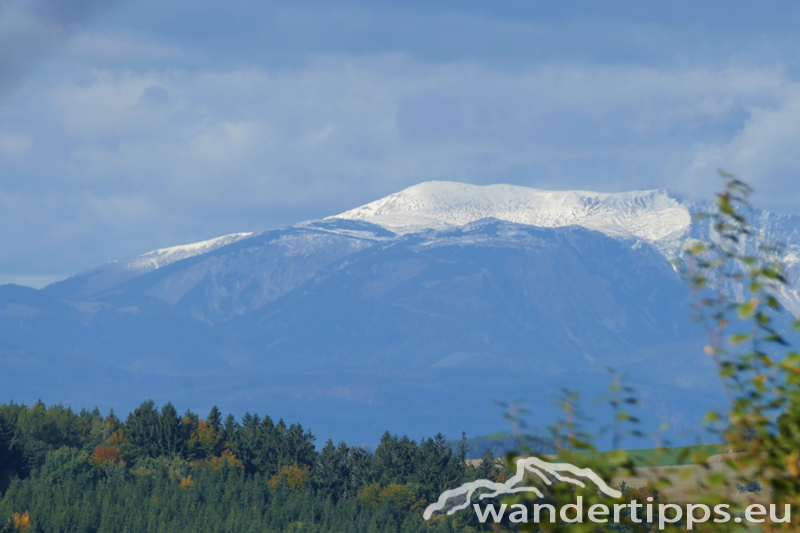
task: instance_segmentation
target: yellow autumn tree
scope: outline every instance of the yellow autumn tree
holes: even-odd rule
[[[115,448],[121,448],[124,444],[128,442],[127,438],[124,434],[122,429],[118,429],[112,433],[108,440],[109,446]]]
[[[417,502],[411,489],[404,485],[399,485],[395,481],[382,489],[379,495],[379,503],[388,507],[390,511],[397,513],[408,511]]]
[[[271,490],[275,490],[279,487],[284,487],[290,491],[301,492],[305,490],[309,482],[309,473],[307,468],[298,466],[296,462],[294,465],[285,466],[279,469],[279,471],[269,479],[268,484]]]
[[[414,495],[412,488],[406,485],[401,485],[394,482],[382,488],[377,482],[372,482],[361,489],[358,493],[357,498],[364,503],[373,507],[386,506],[391,512],[400,513],[416,507],[420,507],[420,513],[424,505],[424,501],[418,501]]]
[[[191,434],[188,444],[189,456],[191,459],[202,460],[213,456],[216,448],[220,440],[220,438],[213,428],[207,425],[204,420],[199,420],[196,428]]]
[[[364,503],[373,507],[377,507],[379,505],[379,501],[381,490],[380,484],[376,482],[371,482],[362,488],[357,494],[357,498]]]
[[[95,449],[90,458],[90,459],[94,466],[100,468],[107,464],[122,465],[126,465],[121,452],[118,448],[112,447],[100,446]]]
[[[30,514],[27,510],[23,513],[14,513],[12,516],[12,522],[15,529],[16,530],[22,533],[26,532],[30,526]]]
[[[230,449],[225,449],[220,456],[212,458],[209,462],[212,469],[216,472],[218,472],[226,465],[232,468],[241,470],[245,469],[243,464]]]

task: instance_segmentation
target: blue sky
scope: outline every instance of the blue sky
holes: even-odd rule
[[[234,232],[263,230],[338,213],[425,180],[453,180],[479,184],[508,183],[551,189],[626,190],[664,187],[682,195],[708,196],[718,187],[717,167],[733,172],[755,185],[757,205],[784,212],[800,213],[800,2],[547,2],[525,1],[348,2],[58,1],[0,3],[0,282],[39,285],[107,261]]]

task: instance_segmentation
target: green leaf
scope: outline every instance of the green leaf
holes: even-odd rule
[[[626,450],[615,450],[606,453],[606,459],[613,465],[621,465],[628,462],[628,454]]]
[[[775,333],[771,333],[765,337],[766,342],[771,342],[779,344],[784,346],[788,346],[788,344],[779,334]]]
[[[739,344],[751,338],[753,334],[738,334],[732,336],[730,342],[732,344]]]
[[[706,248],[705,244],[703,243],[696,243],[690,247],[688,251],[691,255],[698,255],[703,252]]]
[[[738,305],[739,313],[739,317],[744,320],[752,317],[756,310],[759,302],[758,299],[753,298],[748,302]]]
[[[767,278],[779,280],[784,280],[784,278],[782,274],[774,269],[775,268],[766,268],[764,269],[763,270],[763,275],[767,277]]]
[[[731,215],[735,213],[734,212],[728,200],[726,199],[720,199],[719,204],[719,208],[723,213]]]

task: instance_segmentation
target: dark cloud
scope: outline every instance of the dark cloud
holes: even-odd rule
[[[100,16],[119,4],[120,0],[71,0],[66,2],[57,0],[39,0],[14,4],[6,3],[0,11],[0,97],[16,86],[33,70],[45,60],[61,50],[70,38],[96,21]]]

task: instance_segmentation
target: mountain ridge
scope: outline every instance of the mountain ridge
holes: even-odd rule
[[[669,260],[679,255],[683,241],[688,238],[710,239],[713,233],[707,224],[691,223],[694,214],[712,209],[712,203],[702,200],[673,198],[666,190],[649,190],[614,193],[585,191],[553,191],[503,184],[479,186],[454,182],[423,182],[364,205],[324,219],[304,222],[284,229],[317,231],[376,242],[415,233],[444,231],[489,218],[538,227],[563,227],[575,225],[618,239],[629,240],[653,247]],[[178,261],[208,254],[241,241],[253,241],[280,229],[264,232],[235,233],[199,242],[156,250],[125,260],[112,261],[48,286],[44,290],[58,292],[67,297],[84,298]],[[780,290],[783,303],[796,317],[800,317],[800,216],[754,210],[753,226],[772,243],[786,243],[782,257],[786,264],[790,285]],[[153,289],[152,294],[169,300],[180,296],[180,289],[162,287]],[[299,242],[286,247],[287,253],[298,253]],[[242,309],[253,310],[251,304]]]
[[[459,226],[487,217],[541,227],[561,227],[571,225],[580,225],[612,236],[643,239],[651,243],[680,237],[688,231],[691,221],[690,211],[662,190],[637,191],[620,193],[606,193],[574,190],[564,191],[550,191],[519,186],[501,184],[481,186],[450,182],[434,182],[418,184],[378,200],[329,218],[339,218],[370,221],[399,233],[411,233],[429,229],[442,229]]]
[[[329,437],[368,440],[388,429],[404,433],[445,430],[451,434],[487,434],[498,430],[499,417],[491,414],[493,402],[534,395],[540,426],[554,415],[548,399],[563,387],[578,388],[590,396],[602,393],[606,365],[629,375],[647,394],[642,405],[684,429],[701,416],[697,408],[722,399],[713,385],[714,367],[702,354],[702,332],[688,319],[688,291],[667,259],[678,250],[682,238],[708,238],[707,223],[683,224],[703,202],[676,200],[663,191],[624,193],[548,193],[511,186],[480,187],[429,181],[384,204],[270,231],[235,234],[102,265],[40,290],[0,285],[0,361],[15,377],[7,390],[15,400],[35,401],[30,392],[47,383],[45,399],[77,405],[112,405],[121,410],[146,397],[181,400],[199,411],[208,410],[212,398],[227,410],[252,410],[254,404],[268,404],[275,415],[303,421]],[[755,225],[776,238],[788,237],[787,258],[800,248],[800,218],[756,211]],[[795,302],[800,266],[794,263],[786,299]],[[543,205],[537,225],[528,224],[535,202]],[[509,216],[509,205],[525,207],[519,217]],[[448,203],[445,193],[455,188],[462,196]],[[81,385],[87,379],[104,385],[90,391]],[[509,203],[508,193],[523,196]]]

